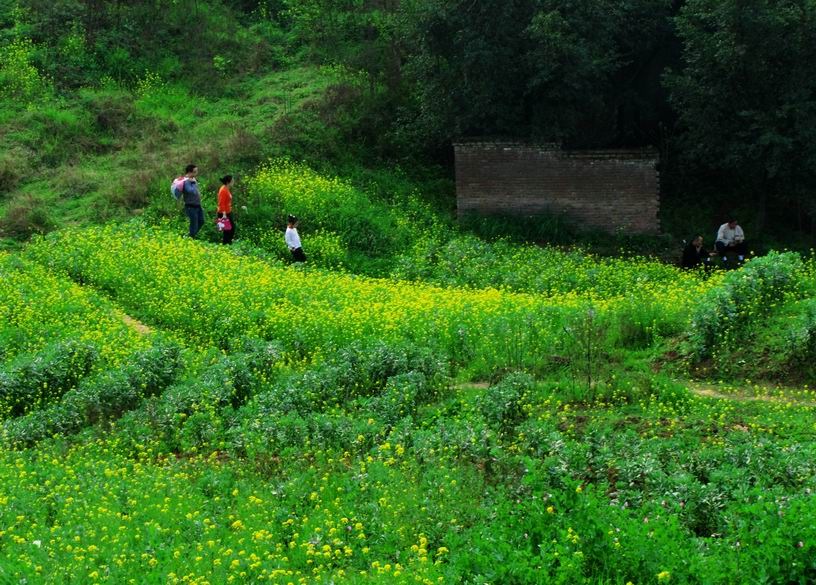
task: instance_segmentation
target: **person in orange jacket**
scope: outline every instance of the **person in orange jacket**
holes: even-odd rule
[[[222,243],[228,245],[232,243],[235,233],[235,222],[232,211],[232,195],[230,189],[234,182],[233,175],[227,175],[220,179],[222,185],[218,193],[218,201],[217,214],[219,218],[227,218],[229,221],[229,229],[222,230]]]

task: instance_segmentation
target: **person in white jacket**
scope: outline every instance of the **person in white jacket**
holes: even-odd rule
[[[295,262],[306,262],[306,257],[303,251],[300,238],[297,230],[298,220],[296,216],[290,214],[287,219],[287,228],[285,234],[285,239],[286,243],[289,248]]]
[[[738,261],[742,262],[747,254],[747,247],[743,230],[738,224],[737,219],[731,218],[729,221],[721,225],[717,233],[715,244],[717,252],[723,257],[723,261],[727,261],[727,251],[734,251],[738,256]]]

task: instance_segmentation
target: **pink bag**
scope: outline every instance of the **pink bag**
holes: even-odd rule
[[[216,226],[219,231],[232,231],[232,225],[230,219],[227,217],[217,217],[216,220]]]

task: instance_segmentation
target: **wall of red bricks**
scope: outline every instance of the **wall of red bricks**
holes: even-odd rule
[[[554,145],[530,145],[500,142],[468,142],[455,144],[457,205],[459,217],[469,213],[532,216],[543,214],[564,215],[579,225],[598,228],[611,232],[621,230],[633,233],[659,233],[659,176],[656,169],[657,155],[652,151],[614,150],[594,151],[564,151]]]

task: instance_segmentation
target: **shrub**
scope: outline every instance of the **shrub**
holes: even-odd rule
[[[489,388],[481,397],[479,401],[479,407],[485,419],[494,428],[506,430],[512,428],[526,417],[523,407],[523,402],[533,388],[535,383],[533,377],[524,372],[516,372],[507,375],[497,384]]]
[[[393,426],[402,418],[415,414],[418,398],[426,393],[425,389],[427,382],[424,376],[418,372],[409,372],[394,376],[388,379],[385,387],[381,393],[370,400],[369,407],[381,422],[387,426]]]
[[[793,317],[794,324],[788,331],[788,341],[790,345],[790,353],[797,359],[804,361],[816,358],[816,299],[804,299],[796,308],[796,313]]]
[[[52,230],[56,225],[48,204],[42,199],[29,195],[22,195],[13,199],[6,210],[5,216],[0,219],[0,235],[21,240],[25,240],[36,234],[43,234]]]
[[[32,445],[51,436],[72,434],[93,423],[113,420],[121,416],[124,412],[133,408],[144,398],[158,394],[173,381],[180,371],[182,366],[179,346],[171,343],[162,343],[136,353],[127,365],[115,370],[110,370],[84,380],[76,388],[65,393],[60,402],[22,417],[6,421],[3,426],[5,435],[10,445],[19,447]]]
[[[277,344],[255,340],[245,340],[241,345],[243,352],[221,358],[194,379],[183,380],[145,403],[142,408],[127,415],[119,424],[125,434],[135,442],[143,442],[146,436],[161,441],[165,448],[174,451],[199,447],[223,437],[225,413],[243,405],[249,397],[257,393],[276,378],[272,370],[282,359],[283,354]]]
[[[49,82],[38,70],[33,63],[36,49],[30,39],[16,39],[0,49],[0,97],[11,103],[27,104],[41,100],[51,94],[51,88]]]
[[[30,169],[30,161],[33,157],[32,153],[20,148],[6,149],[0,156],[0,195],[14,191],[22,180],[26,177]]]
[[[464,230],[472,232],[482,238],[491,239],[511,238],[516,241],[525,242],[537,242],[546,241],[552,243],[564,243],[573,241],[577,238],[579,231],[572,220],[562,215],[554,214],[544,214],[533,216],[517,216],[497,214],[487,216],[474,213],[468,213],[461,218],[460,223]]]
[[[0,414],[15,417],[38,409],[60,398],[67,392],[74,388],[77,383],[91,372],[99,357],[99,352],[95,345],[85,342],[66,340],[54,343],[36,355],[19,358],[5,371],[0,368]]]
[[[751,326],[760,326],[775,305],[789,298],[795,298],[801,293],[804,282],[804,264],[800,256],[794,253],[771,253],[764,257],[753,259],[740,270],[733,271],[726,275],[721,284],[707,292],[700,300],[692,316],[688,337],[692,354],[698,359],[715,356],[717,348],[737,347],[745,343],[743,337]]]
[[[426,401],[448,386],[448,367],[444,356],[429,348],[407,343],[401,344],[388,344],[383,341],[373,343],[356,343],[339,351],[336,359],[340,363],[347,363],[352,367],[343,383],[346,388],[353,389],[346,394],[348,398],[373,394],[382,391],[392,377],[411,372],[422,374],[427,382],[417,396],[419,401]]]

